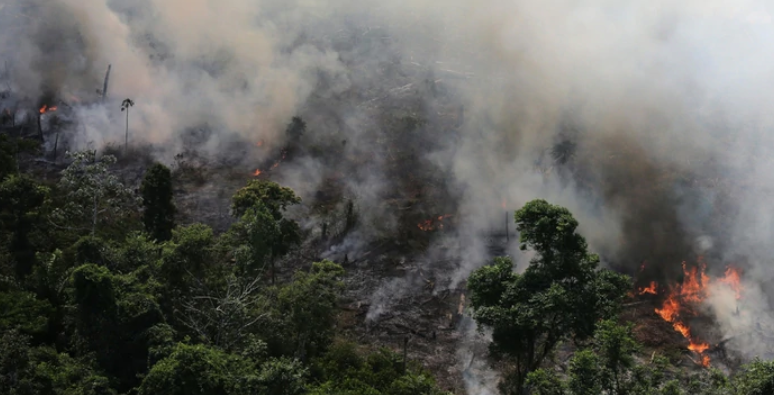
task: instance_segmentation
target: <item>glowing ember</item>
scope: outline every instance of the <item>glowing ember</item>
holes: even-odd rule
[[[260,142],[259,140],[256,144],[257,147],[262,147],[264,143],[264,142],[262,139]]]
[[[443,229],[443,225],[442,221],[453,216],[449,214],[438,216],[436,219],[431,219],[425,220],[417,224],[418,228],[423,231],[431,231],[437,229]]]
[[[640,288],[638,291],[640,295],[646,294],[651,294],[656,295],[657,293],[657,283],[654,281],[652,281],[649,286],[644,288]]]
[[[261,175],[262,171],[258,169],[256,169],[253,175],[257,177],[257,176]]]
[[[46,105],[43,105],[39,110],[40,114],[44,114],[48,112],[56,111],[57,109],[57,107],[56,106],[52,106],[50,107]]]

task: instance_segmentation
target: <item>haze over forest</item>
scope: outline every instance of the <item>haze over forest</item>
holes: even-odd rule
[[[707,274],[696,316],[711,321],[697,326],[742,362],[773,358],[774,344],[767,334],[774,326],[773,216],[769,205],[774,191],[774,84],[774,8],[762,0],[605,0],[487,1],[154,0],[10,0],[0,4],[0,131],[12,138],[31,137],[40,143],[33,155],[14,145],[16,169],[58,192],[74,159],[64,152],[94,151],[119,158],[110,168],[135,196],[151,161],[173,169],[177,225],[207,224],[217,239],[240,225],[242,215],[233,215],[232,196],[251,180],[289,188],[302,200],[282,207],[282,217],[297,223],[301,237],[280,265],[289,282],[301,262],[331,260],[343,265],[353,279],[347,297],[365,309],[358,322],[365,329],[401,313],[398,305],[424,291],[459,300],[472,273],[499,255],[511,255],[516,273],[524,273],[539,250],[520,251],[513,213],[537,198],[568,209],[579,223],[577,231],[600,258],[600,267],[631,276],[633,292],[658,284],[656,309],[692,276]],[[90,230],[32,240],[25,259],[35,268],[45,254],[68,250],[80,238],[106,232],[102,237],[122,245],[123,239],[95,225]],[[468,394],[485,394],[502,373],[485,360],[474,360],[478,377],[461,379]],[[476,344],[490,341],[469,330],[446,362],[465,365]],[[736,273],[745,295],[714,287]],[[125,228],[139,231],[140,206],[124,201],[136,223]],[[375,260],[400,262],[369,277]],[[44,298],[27,280],[13,286]],[[462,326],[476,327],[467,311]]]

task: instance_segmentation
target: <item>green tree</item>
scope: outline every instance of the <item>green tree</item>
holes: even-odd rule
[[[39,227],[44,219],[49,195],[49,189],[39,184],[34,180],[26,176],[12,175],[0,182],[0,237],[11,255],[15,273],[19,277],[24,277],[30,273],[34,262],[35,250],[32,239],[32,235],[36,227]]]
[[[526,380],[526,385],[531,395],[566,395],[566,384],[557,375],[555,371],[541,368],[529,373]]]
[[[758,359],[744,366],[741,371],[732,381],[733,390],[735,395],[761,395],[774,394],[774,361],[765,361]]]
[[[311,270],[307,272],[297,272],[294,281],[279,289],[276,294],[271,317],[270,331],[266,335],[273,352],[280,355],[291,355],[303,361],[318,355],[327,349],[335,333],[336,315],[339,297],[343,288],[340,278],[344,272],[341,266],[329,261],[313,263]]]
[[[252,180],[232,197],[232,213],[238,217],[243,217],[251,210],[255,211],[246,218],[246,222],[253,224],[254,228],[261,228],[264,235],[271,235],[271,241],[262,243],[269,247],[267,254],[271,267],[272,284],[275,282],[274,259],[288,253],[292,247],[298,245],[301,241],[300,227],[296,222],[285,218],[283,213],[290,206],[300,203],[301,199],[295,195],[292,189],[280,186],[273,182],[265,180]],[[273,218],[273,223],[262,223],[268,220],[267,214]],[[259,234],[253,231],[253,235]]]
[[[313,373],[314,380],[320,383],[308,393],[316,395],[449,395],[438,388],[434,380],[420,365],[415,363],[409,364],[407,372],[403,372],[403,359],[401,355],[384,348],[371,353],[359,351],[353,343],[341,342],[333,345],[326,353],[315,359]]]
[[[19,164],[17,159],[19,154],[27,152],[34,152],[39,150],[39,142],[27,139],[17,139],[4,134],[0,134],[0,181],[2,181],[9,175],[19,173]]]
[[[116,393],[110,386],[107,378],[96,373],[88,362],[75,359],[64,353],[57,353],[53,348],[45,347],[31,347],[29,338],[14,331],[8,331],[0,335],[0,393],[11,395],[28,395],[41,394],[64,395],[112,395]]]
[[[140,188],[142,198],[143,212],[143,220],[146,232],[154,239],[160,242],[166,241],[170,239],[174,225],[174,220],[176,209],[173,200],[173,194],[172,177],[170,169],[161,164],[157,163],[149,168],[146,172]]]
[[[115,162],[115,157],[107,155],[97,159],[96,151],[86,151],[69,154],[74,160],[63,172],[58,187],[58,191],[61,195],[62,207],[57,208],[53,214],[54,224],[60,228],[78,231],[88,231],[92,236],[96,234],[97,226],[103,222],[115,224],[126,218],[136,210],[137,200],[130,189],[124,186],[118,178],[110,172],[109,166]],[[120,229],[125,233],[126,229]]]
[[[604,368],[602,376],[602,385],[607,394],[614,395],[620,395],[627,394],[630,386],[627,380],[630,371],[635,365],[634,354],[639,348],[631,334],[631,325],[625,326],[621,326],[612,320],[606,320],[599,323],[597,331],[595,333],[594,344]]]
[[[536,200],[528,203],[515,214],[522,249],[531,248],[536,254],[523,274],[515,274],[510,258],[496,258],[493,265],[483,267],[472,274],[468,282],[474,319],[481,325],[492,328],[493,341],[489,348],[494,356],[509,359],[514,363],[513,393],[521,394],[528,374],[537,369],[560,341],[570,338],[582,340],[592,336],[597,321],[613,316],[629,288],[628,278],[610,271],[597,269],[599,258],[588,252],[585,239],[575,231],[579,225],[567,209],[552,205],[542,200]]]
[[[570,362],[568,386],[572,395],[598,395],[602,393],[600,362],[599,358],[592,350],[582,350],[575,353]]]
[[[74,328],[77,350],[82,354],[93,353],[100,365],[105,371],[118,379],[117,390],[127,390],[138,384],[137,376],[147,370],[148,352],[151,345],[150,329],[164,322],[164,318],[153,294],[156,285],[140,272],[123,275],[113,273],[105,267],[87,264],[74,269],[69,286],[70,302],[73,309]]]
[[[21,291],[13,291],[11,292],[0,292],[0,331],[12,330],[18,330],[22,333],[32,335],[45,333],[52,307],[47,301],[37,299],[34,294]]]
[[[259,202],[245,212],[239,220],[231,228],[224,238],[231,245],[233,258],[238,268],[245,273],[254,274],[262,272],[272,263],[274,247],[282,243],[282,230],[269,211],[263,204]]]
[[[304,372],[297,363],[287,360],[277,360],[269,361],[263,370],[252,361],[234,354],[229,354],[219,349],[202,345],[194,345],[178,344],[170,355],[153,365],[136,392],[140,395],[237,395],[260,394],[294,395],[302,393]]]

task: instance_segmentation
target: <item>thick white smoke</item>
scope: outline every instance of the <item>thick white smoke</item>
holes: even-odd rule
[[[6,61],[3,84],[32,109],[52,97],[93,103],[77,107],[76,144],[120,142],[125,128],[119,106],[124,97],[137,102],[130,115],[132,139],[164,146],[167,157],[178,151],[182,132],[207,127],[215,140],[238,138],[279,148],[288,119],[302,113],[309,124],[309,141],[341,140],[340,151],[290,164],[281,181],[307,195],[315,191],[327,167],[343,173],[335,165],[337,157],[359,157],[364,165],[341,176],[360,199],[360,214],[373,227],[396,228],[396,219],[379,201],[391,190],[393,151],[380,145],[392,130],[381,123],[382,109],[403,101],[427,114],[439,114],[450,101],[464,108],[464,119],[457,129],[433,133],[431,152],[422,152],[424,163],[446,172],[449,188],[460,201],[454,216],[460,230],[456,252],[471,247],[463,263],[448,270],[455,285],[486,258],[480,235],[502,219],[502,200],[510,212],[532,198],[543,198],[570,208],[581,223],[581,231],[609,265],[627,268],[646,260],[668,279],[689,254],[709,251],[718,270],[731,263],[744,263],[751,292],[746,304],[757,314],[769,317],[771,240],[774,235],[768,202],[774,186],[772,80],[774,29],[770,4],[756,0],[485,0],[416,1],[144,0],[129,2],[106,0],[15,0],[0,7],[0,49]],[[100,88],[107,64],[113,64],[107,103],[97,103],[94,90]],[[766,339],[757,336],[735,345],[745,356],[753,356]],[[564,166],[552,149],[564,141],[570,142]],[[418,88],[426,83],[443,91],[443,100]],[[722,324],[727,336],[755,330]],[[726,302],[713,303],[723,323]]]

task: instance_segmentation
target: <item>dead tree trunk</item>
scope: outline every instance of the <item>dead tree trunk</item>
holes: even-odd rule
[[[112,66],[113,65],[109,65],[106,73],[103,85],[101,101],[104,102],[106,98],[108,90],[109,84],[109,79]]]

